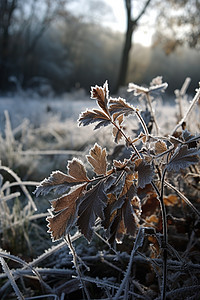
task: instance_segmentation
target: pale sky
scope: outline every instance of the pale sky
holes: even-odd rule
[[[108,6],[109,5],[112,9],[113,11],[113,19],[110,19],[110,22],[106,21],[104,22],[107,26],[112,28],[114,30],[122,32],[125,32],[126,28],[126,13],[125,9],[124,0],[104,0]],[[153,24],[147,25],[149,15],[143,17],[142,24],[139,29],[135,32],[133,38],[135,43],[139,43],[143,45],[144,46],[150,46],[151,44],[152,37],[154,33],[154,31]],[[151,17],[151,24],[152,22],[152,15]]]
[[[74,14],[86,16],[86,18],[90,18],[90,15],[88,15],[88,11],[93,11],[91,18],[95,19],[98,24],[99,21],[103,25],[112,29],[116,31],[125,32],[126,28],[126,13],[125,9],[124,0],[103,0],[107,6],[111,6],[110,13],[107,14],[107,10],[101,19],[101,13],[104,13],[104,9],[102,12],[100,7],[96,6],[99,1],[90,2],[86,0],[79,0],[78,2],[74,1],[68,6]],[[147,8],[147,11],[142,19],[140,23],[139,29],[134,33],[133,38],[135,43],[139,43],[147,47],[151,45],[151,40],[154,33],[154,27],[155,17],[152,12],[153,11],[149,12]]]

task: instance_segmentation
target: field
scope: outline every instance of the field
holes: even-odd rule
[[[145,98],[151,90],[143,90],[138,96],[122,91],[122,95],[127,101],[110,100],[109,112],[112,124],[108,126],[103,115],[103,127],[93,130],[97,118],[95,114],[101,114],[109,110],[100,96],[96,96],[95,92],[104,92],[106,88],[95,87],[92,100],[84,91],[78,91],[55,98],[51,97],[44,98],[23,92],[17,95],[7,95],[0,98],[0,239],[1,246],[0,253],[1,270],[0,277],[0,299],[102,299],[200,299],[200,263],[199,259],[200,239],[200,192],[200,172],[198,159],[199,153],[200,108],[198,98],[194,101],[194,94],[188,97],[185,90],[173,97],[159,92],[164,85],[158,83],[158,94]],[[89,194],[97,185],[101,186],[103,181],[94,186],[92,180],[100,180],[103,174],[108,177],[111,173],[113,164],[117,172],[127,172],[126,179],[122,180],[123,174],[114,176],[118,176],[113,186],[119,185],[122,190],[122,194],[118,191],[101,194],[101,189],[93,195],[96,200],[106,196],[110,204],[100,209],[96,208],[99,204],[90,199],[91,206],[94,206],[94,211],[85,208],[90,225],[85,225],[81,205],[77,204],[78,222],[73,212],[66,222],[66,234],[60,232],[63,223],[58,222],[51,207],[53,199],[58,198],[56,194],[59,187],[55,187],[56,175],[50,175],[54,170],[70,175],[75,172],[74,164],[83,174],[87,168],[92,187],[87,187],[85,193]],[[129,210],[121,204],[113,206],[111,195],[130,197],[124,191],[126,184],[130,193],[129,175],[138,193],[129,201],[135,210],[127,217]],[[146,112],[141,115],[146,124],[141,127],[140,122],[130,111],[134,106]],[[140,165],[141,153],[146,157],[143,172],[147,174],[140,180]],[[110,224],[100,223],[102,209],[110,219]],[[137,230],[130,229],[130,221],[134,215]],[[117,214],[123,214],[124,219],[117,224]],[[51,237],[47,230],[46,217],[49,218]],[[166,181],[160,175],[166,167],[167,172]],[[156,191],[151,188],[153,167],[155,169],[153,185]],[[56,183],[68,193],[70,189],[63,188],[63,181]],[[109,171],[104,171],[99,165],[107,164]],[[80,115],[88,109],[94,114],[91,118],[87,113]],[[134,94],[138,93],[139,87],[133,86]],[[134,172],[129,164],[135,161]],[[139,155],[136,161],[133,155],[134,151]],[[70,195],[77,191],[73,185]],[[34,193],[36,186],[40,186],[38,192]],[[165,148],[158,151],[158,144]],[[99,158],[93,155],[98,151]],[[105,234],[103,227],[110,233]],[[57,241],[52,243],[51,236]],[[74,174],[74,183],[78,180]],[[84,195],[79,201],[85,201]],[[113,124],[117,131],[111,129]],[[78,126],[77,118],[82,126]],[[105,157],[104,146],[106,150],[106,162]],[[135,107],[134,112],[139,116]],[[162,229],[167,225],[167,230]]]

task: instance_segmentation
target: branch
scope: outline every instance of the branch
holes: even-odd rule
[[[136,19],[135,18],[134,23],[137,24],[137,23],[141,17],[142,17],[145,12],[151,1],[152,0],[147,0],[143,8]]]

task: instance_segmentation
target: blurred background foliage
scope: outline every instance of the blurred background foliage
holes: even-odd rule
[[[121,57],[128,31],[123,32],[104,25],[104,21],[113,18],[112,8],[108,1],[98,0],[42,0],[0,0],[0,93],[22,89],[34,89],[42,85],[44,94],[50,91],[57,94],[81,88],[88,91],[91,85],[101,84],[108,78],[110,86],[118,90],[120,86],[132,81],[139,84],[148,83],[156,76],[161,75],[169,84],[168,93],[173,93],[174,89],[181,86],[185,78],[189,76],[192,80],[189,92],[193,93],[199,82],[200,58],[199,46],[200,26],[199,12],[200,6],[200,0],[163,1],[155,0],[150,1],[124,0],[116,0],[124,3],[127,19],[124,21],[128,29],[128,12],[130,12],[131,36],[132,43],[127,55],[128,67],[123,76],[124,80],[123,84],[119,82]],[[145,47],[141,44],[134,43],[134,32],[142,25],[144,15],[147,27],[149,20],[155,19],[154,23],[149,22],[149,26],[154,26],[154,33],[151,46]]]

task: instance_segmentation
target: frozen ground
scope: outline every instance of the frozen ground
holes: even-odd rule
[[[72,94],[65,94],[64,96],[55,98],[43,98],[31,96],[22,95],[8,96],[0,97],[0,131],[4,130],[5,120],[5,116],[4,111],[8,111],[10,117],[11,123],[13,129],[20,125],[24,119],[28,119],[31,124],[36,128],[49,123],[52,117],[56,116],[58,121],[64,122],[67,120],[71,120],[75,123],[78,118],[79,114],[84,111],[88,108],[90,109],[96,107],[96,101],[90,99],[90,95],[86,95],[82,92]],[[155,111],[159,126],[162,130],[161,129],[162,133],[169,132],[176,124],[176,118],[177,108],[175,105],[175,100],[171,99],[170,101],[155,101],[154,106]],[[182,106],[185,111],[189,105],[189,101]],[[135,106],[141,107],[141,103],[137,102],[132,104]],[[127,99],[128,102],[131,99]]]
[[[4,111],[7,110],[10,116],[11,122],[13,127],[17,126],[21,123],[23,119],[28,119],[35,127],[39,127],[40,125],[45,123],[45,121],[49,116],[54,115],[58,115],[60,118],[60,120],[71,119],[75,121],[78,117],[79,113],[87,108],[91,108],[95,105],[95,101],[90,100],[83,95],[77,96],[79,95],[72,95],[68,94],[60,98],[37,98],[39,97],[32,98],[25,96],[21,96],[17,95],[13,97],[9,96],[5,97],[0,97],[0,126],[3,126],[5,118],[4,115]]]

